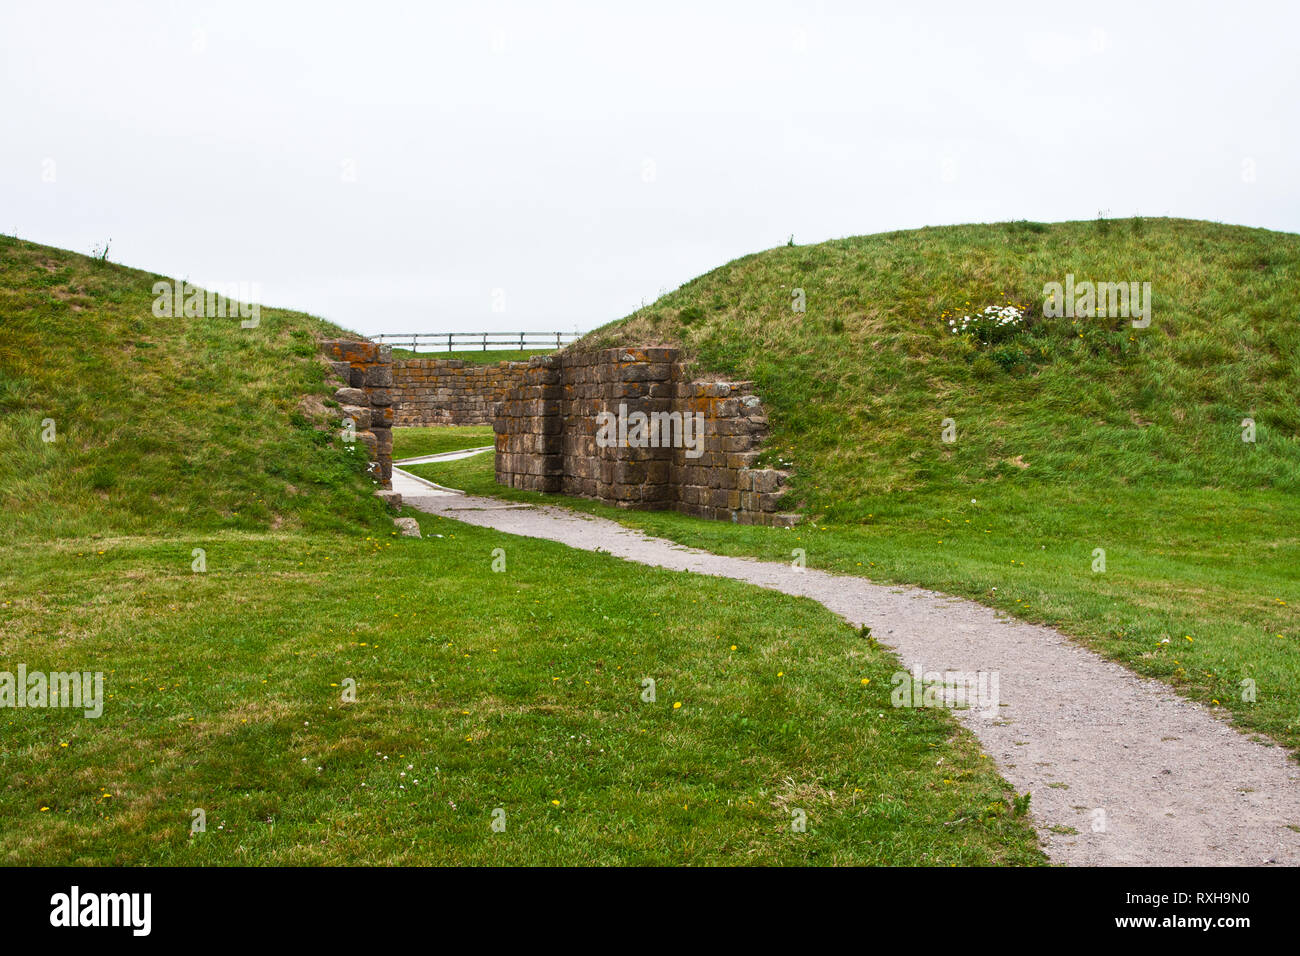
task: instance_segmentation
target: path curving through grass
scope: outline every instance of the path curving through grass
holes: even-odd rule
[[[609,520],[551,506],[538,506],[461,494],[395,469],[394,484],[406,504],[425,512],[514,535],[541,538],[658,567],[725,577],[816,600],[856,626],[868,625],[879,642],[893,649],[906,669],[996,676],[997,707],[955,710],[1018,793],[1031,792],[1031,814],[1051,860],[1068,865],[1300,865],[1300,768],[1281,747],[1245,736],[1159,681],[1142,678],[1078,645],[1054,629],[1011,619],[977,603],[916,588],[886,586],[858,577],[706,552],[642,533]]]

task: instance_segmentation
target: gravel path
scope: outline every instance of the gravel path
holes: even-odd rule
[[[865,579],[689,549],[601,519],[558,508],[523,505],[463,495],[394,470],[394,487],[413,508],[506,533],[548,539],[586,550],[599,549],[646,565],[732,578],[817,601],[855,625],[868,624],[878,641],[894,650],[907,669],[919,663],[925,671],[987,672],[998,676],[999,707],[954,710],[1018,793],[1032,792],[1031,815],[1052,861],[1070,865],[1300,865],[1300,810],[1300,766],[1280,747],[1252,741],[1198,705],[1077,645],[1053,629],[1015,621],[979,604],[920,589],[877,585]]]

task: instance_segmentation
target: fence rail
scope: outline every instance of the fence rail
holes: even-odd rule
[[[581,337],[581,332],[493,332],[471,333],[440,332],[436,333],[383,333],[372,337],[377,343],[410,349],[418,353],[422,345],[426,350],[447,351],[479,349],[483,351],[513,349],[521,350],[559,348]]]

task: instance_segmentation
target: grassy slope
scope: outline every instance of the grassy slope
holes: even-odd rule
[[[665,514],[634,514],[569,502],[698,547],[788,560],[791,547],[805,548],[812,565],[967,595],[1026,619],[1056,624],[1143,673],[1162,678],[1193,697],[1230,708],[1239,722],[1300,749],[1300,320],[1300,236],[1204,223],[1160,221],[966,226],[847,239],[811,247],[784,247],[741,259],[691,282],[628,319],[592,333],[585,344],[680,343],[702,371],[755,379],[774,426],[768,458],[794,461],[793,497],[813,519],[792,532],[736,527]],[[1046,320],[1004,344],[986,348],[950,334],[942,316],[1009,299],[1040,305],[1045,281],[1062,281],[1068,271],[1079,279],[1152,281],[1155,304],[1151,328],[1136,331],[1122,321]],[[530,500],[540,497],[494,488],[489,464],[475,459],[416,469],[445,485]],[[1240,421],[1249,415],[1259,423],[1256,444],[1242,443]],[[958,423],[957,443],[942,443],[940,422],[950,416]],[[806,290],[807,313],[790,313],[792,287]],[[1257,700],[1242,700],[1241,679],[1257,681]],[[1092,572],[1095,548],[1106,549],[1106,572]]]
[[[755,379],[774,420],[773,454],[796,462],[796,494],[812,514],[858,522],[891,495],[998,483],[1036,489],[1081,486],[1121,492],[1184,487],[1300,492],[1300,236],[1178,220],[960,226],[846,239],[809,247],[783,247],[740,259],[693,281],[623,321],[591,333],[583,343],[673,342],[683,344],[702,370]],[[1067,271],[1079,280],[1150,281],[1155,294],[1152,327],[1133,330],[1125,320],[1049,319],[1004,346],[982,348],[949,332],[942,317],[1010,299],[1039,308],[1045,281],[1064,281]],[[1256,445],[1242,443],[1240,421],[1249,415],[1259,423]],[[940,422],[948,416],[957,421],[959,441],[942,444]],[[807,313],[791,313],[791,288],[805,289]]]
[[[313,427],[325,420],[324,368],[317,358],[316,336],[341,334],[336,327],[303,314],[263,309],[258,329],[241,329],[239,319],[154,318],[152,285],[160,276],[0,236],[0,531],[5,537],[91,534],[110,526],[115,532],[172,529],[344,528],[362,521],[376,527],[385,520],[380,507],[361,492],[368,484],[359,467],[328,434]],[[43,421],[53,419],[56,442],[42,441]],[[306,395],[315,395],[315,415],[300,405]]]
[[[399,539],[341,444],[296,416],[299,394],[325,393],[311,337],[330,328],[304,315],[264,311],[260,330],[240,330],[237,320],[153,320],[150,275],[31,244],[0,239],[0,438],[4,452],[0,475],[0,669],[104,671],[107,705],[97,721],[60,709],[0,710],[0,862],[12,864],[889,862],[916,864],[1042,862],[1032,830],[1012,812],[1006,785],[947,714],[886,708],[893,657],[865,643],[821,606],[719,580],[637,568],[607,557],[419,516],[429,538]],[[658,702],[641,703],[641,678],[658,679]],[[54,417],[60,441],[40,443],[40,422]],[[207,833],[189,835],[192,809],[206,810]],[[791,833],[791,809],[808,812],[808,833]],[[356,679],[358,701],[343,704],[339,684]],[[490,571],[494,548],[506,549],[507,573]],[[497,806],[508,814],[505,834],[488,829]],[[206,551],[206,572],[193,571],[193,548]]]

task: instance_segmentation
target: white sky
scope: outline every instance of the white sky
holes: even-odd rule
[[[127,3],[0,0],[0,232],[83,252],[111,237],[111,260],[202,283],[257,283],[264,303],[304,309],[360,331],[589,330],[737,256],[782,244],[957,222],[1175,215],[1300,232],[1300,3],[1042,3],[468,3]]]

